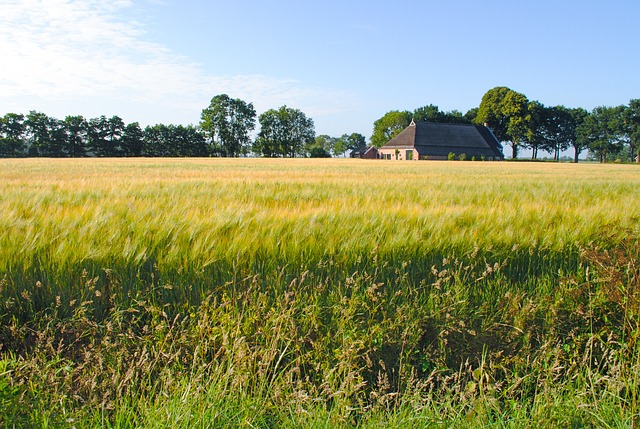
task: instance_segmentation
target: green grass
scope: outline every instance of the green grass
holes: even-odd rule
[[[345,160],[157,160],[4,160],[0,162],[0,399],[0,427],[459,427],[633,427],[638,424],[640,303],[639,298],[640,169],[633,165],[600,165],[446,162],[393,163]]]

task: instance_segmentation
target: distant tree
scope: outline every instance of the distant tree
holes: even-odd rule
[[[422,121],[426,122],[441,123],[460,124],[471,123],[460,111],[454,110],[447,112],[440,111],[438,106],[432,104],[415,109],[411,118],[416,122],[420,122]]]
[[[509,119],[503,110],[503,103],[506,96],[512,90],[506,87],[495,87],[485,93],[477,112],[475,120],[477,124],[488,124],[494,134],[499,141],[504,142],[509,141],[508,128]]]
[[[544,149],[554,155],[554,160],[559,161],[561,152],[566,150],[571,146],[576,126],[570,110],[564,106],[554,106],[545,108],[544,112],[545,126],[544,130],[546,140]]]
[[[109,118],[103,115],[102,117],[90,119],[88,123],[88,145],[94,156],[103,157],[118,157],[124,155],[121,145],[120,139],[124,131],[125,125],[122,119],[115,115]]]
[[[310,148],[309,153],[309,157],[312,158],[331,158],[331,153],[326,149],[322,147],[318,146],[314,146]]]
[[[177,151],[175,145],[173,129],[174,125],[157,124],[155,125],[146,127],[143,132],[143,147],[142,152],[143,156],[156,157],[172,157],[177,156]]]
[[[588,144],[581,139],[578,131],[589,114],[584,108],[569,108],[568,111],[569,115],[568,126],[566,133],[569,145],[574,148],[574,162],[578,163],[579,159],[579,155],[584,149],[588,147]]]
[[[208,156],[209,152],[204,134],[197,128],[191,125],[185,126],[179,125],[174,127],[173,131],[174,133],[173,139],[177,145],[177,156],[184,157],[201,157]]]
[[[247,103],[240,99],[233,99],[224,93],[213,97],[209,106],[202,111],[200,126],[211,143],[213,154],[217,156],[234,157],[247,153],[251,143],[250,134],[255,128],[256,113],[251,102]]]
[[[50,139],[46,156],[57,157],[68,157],[70,156],[67,149],[67,139],[66,130],[64,122],[56,118],[50,118],[49,124],[50,128]]]
[[[260,115],[259,120],[261,129],[254,144],[254,152],[267,157],[293,157],[303,155],[305,148],[315,140],[315,133],[313,120],[309,118],[300,110],[283,106],[277,110],[271,109]]]
[[[444,113],[444,122],[448,123],[457,124],[472,124],[472,120],[468,118],[459,111],[454,109],[454,110]]]
[[[87,147],[92,157],[93,156],[100,157],[107,156],[108,151],[106,138],[108,131],[108,121],[107,117],[103,115],[98,118],[92,118],[87,121]]]
[[[50,156],[50,142],[51,138],[50,131],[51,120],[47,115],[41,112],[30,111],[24,122],[29,146],[28,152],[30,156]]]
[[[601,163],[605,163],[616,156],[622,149],[625,143],[624,120],[625,106],[619,106],[615,107],[601,106],[595,108],[585,119],[579,128],[578,132],[582,141],[588,144],[589,149],[597,158]]]
[[[135,122],[128,124],[124,127],[120,140],[121,147],[123,156],[132,157],[138,157],[142,155],[144,140],[144,134],[138,122]]]
[[[144,142],[141,155],[153,157],[199,157],[208,155],[208,150],[204,135],[195,126],[171,125],[158,124],[153,126],[147,126],[143,133],[143,138]]]
[[[64,150],[66,155],[70,157],[82,157],[86,156],[86,145],[88,126],[87,122],[83,116],[66,116],[62,123],[65,135],[65,146]]]
[[[108,119],[108,125],[107,132],[106,136],[108,144],[107,146],[108,152],[107,156],[116,157],[123,156],[123,152],[120,140],[123,134],[125,128],[125,124],[123,120],[118,116],[115,115]]]
[[[307,152],[310,157],[330,157],[335,145],[338,140],[337,138],[326,135],[320,135],[315,137],[315,139],[312,143],[307,146]]]
[[[513,150],[513,159],[517,159],[518,144],[524,140],[529,132],[529,125],[530,117],[528,112],[529,100],[522,94],[511,90],[506,96],[504,100],[503,109],[504,114],[508,117],[507,133]]]
[[[628,133],[630,150],[635,158],[636,162],[640,163],[640,99],[631,99],[625,114],[625,118],[626,132]]]
[[[548,107],[537,101],[531,101],[528,107],[528,121],[527,132],[524,141],[532,151],[532,159],[536,159],[538,154],[539,148],[554,155],[554,160],[559,161],[561,152],[569,148],[572,142],[572,133],[575,133],[575,128],[570,110],[563,106],[554,106]]]
[[[438,106],[431,104],[415,109],[412,115],[412,119],[417,122],[434,122],[438,123],[441,122],[445,122],[445,113],[440,111]]]
[[[465,120],[469,123],[472,124],[472,123],[476,123],[476,120],[479,108],[475,108],[469,109],[464,115]]]
[[[25,133],[24,114],[7,113],[4,117],[0,117],[0,157],[19,157],[25,155]]]
[[[334,145],[333,151],[334,157],[342,154],[349,150],[353,150],[358,148],[362,148],[366,146],[366,138],[362,134],[356,133],[350,134],[344,134],[336,141]]]
[[[155,157],[170,156],[171,151],[168,133],[165,125],[157,124],[152,126],[147,126],[143,131],[143,139],[142,156],[151,157]]]
[[[524,141],[532,151],[532,159],[537,159],[539,149],[541,148],[546,150],[553,145],[552,140],[551,121],[550,110],[541,103],[537,101],[531,101],[528,106],[529,116],[529,126],[525,135]]]
[[[395,110],[386,113],[384,116],[374,122],[374,128],[371,140],[371,144],[376,147],[381,147],[397,135],[409,125],[412,119],[412,113],[408,111],[399,111]]]
[[[517,157],[519,144],[526,139],[529,131],[528,127],[529,117],[528,107],[529,101],[526,96],[522,94],[505,87],[496,87],[486,92],[483,97],[475,120],[477,124],[487,123],[499,141],[504,142],[509,142],[513,150],[512,155],[515,160]]]

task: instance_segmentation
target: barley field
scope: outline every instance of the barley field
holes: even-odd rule
[[[259,159],[27,159],[0,162],[0,427],[262,427],[266,428],[331,427],[636,427],[639,423],[640,365],[640,168],[636,165],[458,162],[390,162],[357,160]]]

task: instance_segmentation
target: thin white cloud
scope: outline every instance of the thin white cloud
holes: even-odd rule
[[[0,97],[13,100],[23,97],[37,97],[49,100],[68,100],[105,97],[125,102],[132,101],[138,105],[151,104],[156,108],[160,105],[179,111],[196,109],[190,116],[195,118],[213,95],[224,93],[253,102],[258,112],[285,104],[301,109],[310,116],[340,113],[355,103],[353,95],[345,91],[336,91],[307,85],[297,80],[259,75],[243,76],[219,76],[206,72],[201,65],[159,44],[146,39],[144,25],[126,17],[134,3],[128,0],[0,0],[0,50],[3,64],[0,68]]]

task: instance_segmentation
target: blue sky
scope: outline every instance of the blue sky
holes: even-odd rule
[[[431,103],[445,110],[466,110],[478,106],[484,93],[495,86],[507,86],[547,105],[593,108],[600,105],[619,105],[640,97],[640,37],[637,30],[640,1],[541,1],[524,3],[512,1],[324,1],[138,0],[0,0],[0,114],[37,110],[59,118],[78,113],[87,117],[119,115],[127,122],[195,124],[213,96],[223,93],[254,103],[258,113],[285,105],[300,109],[315,121],[317,134],[339,135],[356,131],[370,137],[374,121],[391,109],[411,110]]]

